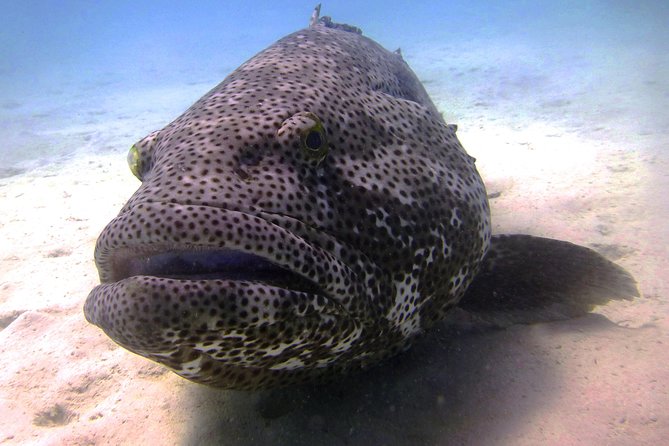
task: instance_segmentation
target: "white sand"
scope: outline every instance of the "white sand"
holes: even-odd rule
[[[616,303],[597,309],[600,314],[562,322],[520,326],[497,332],[454,332],[446,326],[433,331],[407,354],[369,372],[323,387],[271,392],[245,393],[214,390],[190,383],[118,347],[96,328],[87,324],[81,311],[85,297],[98,280],[92,257],[95,238],[139,184],[126,168],[124,155],[81,157],[61,167],[44,168],[0,181],[0,320],[4,328],[0,333],[0,444],[287,444],[556,444],[660,445],[669,437],[669,300],[668,279],[669,157],[664,147],[668,131],[663,126],[639,135],[630,122],[644,106],[645,95],[628,94],[619,114],[626,127],[615,134],[570,125],[567,112],[560,126],[544,121],[500,114],[503,107],[486,111],[484,105],[461,111],[459,136],[477,163],[491,193],[501,193],[491,201],[495,232],[521,232],[567,240],[601,250],[636,276],[643,297],[629,303]]]

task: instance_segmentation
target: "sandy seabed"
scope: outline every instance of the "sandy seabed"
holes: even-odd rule
[[[596,249],[634,274],[642,297],[630,302],[615,302],[599,308],[593,314],[567,321],[513,326],[504,330],[454,330],[444,323],[419,340],[409,352],[368,371],[328,385],[251,393],[216,390],[193,384],[121,348],[83,318],[82,304],[98,279],[92,257],[96,236],[139,185],[127,169],[124,155],[81,156],[65,164],[46,166],[0,182],[0,444],[80,445],[97,444],[306,444],[370,444],[659,445],[669,439],[669,298],[668,281],[669,157],[666,150],[667,128],[644,134],[581,132],[519,118],[515,127],[491,118],[481,103],[477,110],[484,117],[466,116],[458,122],[461,141],[474,157],[489,190],[495,233],[524,233],[567,240]],[[633,114],[635,104],[626,103],[627,116]]]

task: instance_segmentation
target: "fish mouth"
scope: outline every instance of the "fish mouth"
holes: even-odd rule
[[[255,282],[278,288],[325,296],[327,294],[319,284],[263,256],[235,249],[224,248],[220,249],[201,247],[152,247],[141,249],[139,253],[133,248],[122,248],[115,252],[108,282],[116,282],[134,276],[150,276],[159,278],[200,281],[221,280]]]
[[[293,232],[281,223],[272,223],[270,214],[256,215],[250,213],[209,206],[154,202],[143,202],[126,209],[106,226],[96,243],[95,259],[102,285],[115,283],[120,286],[129,279],[137,276],[197,282],[227,281],[267,286],[297,293],[315,295],[329,300],[346,310],[356,297],[364,293],[364,285],[357,280],[356,275],[344,262],[319,244]],[[95,299],[98,294],[94,288],[88,299]]]
[[[165,365],[186,378],[212,385],[235,388],[240,376],[259,370],[258,377],[273,373],[288,373],[307,364],[319,369],[349,351],[363,335],[362,320],[367,320],[371,311],[364,298],[365,285],[343,261],[325,248],[325,243],[283,216],[259,215],[207,206],[152,202],[135,204],[125,209],[106,226],[96,244],[95,257],[101,283],[90,292],[84,305],[84,315],[89,322],[101,328],[112,340],[129,350]],[[313,353],[328,351],[327,361],[314,362]]]

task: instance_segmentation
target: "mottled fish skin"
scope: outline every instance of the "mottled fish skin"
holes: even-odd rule
[[[459,301],[478,269],[490,243],[490,215],[485,189],[473,162],[457,139],[454,126],[447,125],[413,72],[397,53],[390,52],[350,28],[338,28],[321,19],[315,25],[287,36],[243,64],[172,123],[135,144],[128,157],[133,171],[143,183],[100,236],[94,254],[102,284],[93,289],[85,303],[85,317],[125,348],[160,363],[191,381],[231,389],[256,389],[290,384],[368,366],[407,347],[413,337],[439,320]]]

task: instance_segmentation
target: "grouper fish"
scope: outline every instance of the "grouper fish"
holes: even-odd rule
[[[286,36],[242,65],[170,124],[133,145],[128,156],[131,171],[143,183],[106,228],[96,242],[95,257],[101,284],[91,291],[84,306],[85,317],[124,348],[164,365],[183,377],[199,383],[230,389],[258,389],[298,383],[366,368],[407,348],[413,339],[445,316],[456,304],[484,313],[516,303],[526,308],[543,305],[538,297],[549,295],[549,306],[559,301],[565,276],[577,276],[584,289],[604,288],[609,297],[624,297],[637,291],[632,279],[624,270],[588,249],[564,242],[521,235],[491,236],[490,203],[474,162],[457,139],[455,126],[447,124],[400,53],[387,51],[352,26],[335,23],[315,10],[309,27]],[[562,252],[574,259],[565,266],[549,256]],[[587,306],[602,301],[602,292],[595,297],[585,298]],[[530,272],[539,265],[547,268],[541,275]]]

